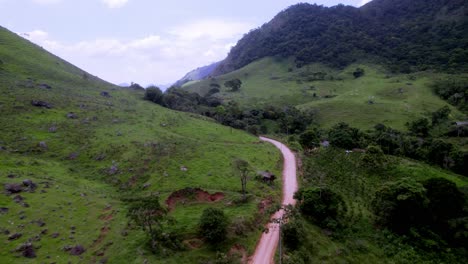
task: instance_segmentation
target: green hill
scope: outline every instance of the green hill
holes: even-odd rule
[[[279,156],[273,147],[244,132],[221,126],[209,119],[196,115],[169,110],[143,100],[143,91],[120,88],[92,76],[5,29],[0,28],[0,184],[4,190],[0,195],[0,263],[20,263],[64,262],[97,263],[104,260],[110,263],[159,263],[162,256],[148,253],[145,234],[138,228],[127,225],[127,200],[131,197],[143,197],[152,193],[159,195],[161,204],[175,191],[186,188],[200,188],[212,194],[220,192],[225,196],[219,202],[193,201],[194,196],[187,196],[168,213],[177,221],[174,227],[183,243],[185,249],[165,256],[164,263],[196,263],[214,258],[215,253],[198,238],[197,225],[202,210],[208,207],[222,208],[232,221],[243,228],[243,237],[229,233],[229,241],[219,249],[226,253],[235,242],[245,245],[247,251],[252,251],[259,231],[257,223],[267,220],[267,214],[258,213],[257,204],[270,197],[276,202],[280,188],[279,183],[272,187],[251,179],[248,184],[248,203],[239,203],[241,186],[239,178],[233,171],[231,163],[234,158],[242,158],[249,162],[253,170],[266,170],[279,171]],[[31,260],[21,255],[32,248],[37,256]],[[86,250],[79,256],[70,255],[81,251],[81,246]],[[27,180],[31,180],[38,187],[33,189]]]
[[[342,68],[358,61],[370,61],[382,63],[395,72],[407,72],[432,69],[461,72],[466,71],[467,59],[467,34],[468,22],[466,15],[467,1],[459,0],[375,0],[360,8],[341,5],[327,7],[303,3],[292,6],[281,12],[269,22],[245,35],[230,52],[228,56],[214,71],[214,75],[221,75],[241,68],[259,59],[271,56],[278,56],[283,58],[294,57],[298,67],[312,63],[322,63],[335,67]]]
[[[321,64],[311,64],[300,68],[296,68],[292,59],[282,59],[269,57],[257,61],[230,73],[206,80],[185,84],[183,89],[204,95],[208,93],[214,83],[221,85],[221,92],[214,95],[227,101],[233,100],[240,103],[244,108],[263,108],[270,105],[280,106],[287,105],[294,105],[301,109],[309,109],[314,111],[318,123],[323,126],[328,127],[339,122],[348,122],[357,127],[367,129],[378,123],[382,123],[395,128],[404,129],[406,122],[425,116],[448,104],[432,92],[431,85],[437,80],[451,75],[431,72],[421,72],[409,74],[393,74],[387,71],[385,67],[373,64],[353,64],[341,70],[328,67]],[[222,86],[226,81],[237,78],[242,81],[242,86],[239,92],[231,92],[229,88]],[[365,72],[364,76],[356,78],[352,75],[356,68],[362,68]],[[463,114],[452,106],[452,119],[462,118]]]

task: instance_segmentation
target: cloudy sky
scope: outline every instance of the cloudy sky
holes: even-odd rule
[[[85,70],[106,80],[117,84],[135,82],[145,85],[153,83],[158,84],[169,84],[177,80],[190,70],[224,59],[231,48],[244,34],[270,20],[280,11],[291,5],[301,2],[315,3],[330,6],[342,3],[347,5],[360,6],[370,0],[317,0],[313,1],[295,0],[179,0],[164,1],[156,0],[0,0],[0,25],[27,38],[48,50]]]

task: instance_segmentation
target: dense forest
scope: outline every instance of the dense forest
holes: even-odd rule
[[[388,65],[391,71],[407,73],[413,71],[433,69],[451,72],[466,71],[468,63],[468,35],[467,2],[463,0],[375,0],[360,8],[341,5],[329,7],[307,4],[297,4],[281,12],[271,21],[245,35],[230,52],[227,58],[216,68],[214,75],[220,75],[240,68],[254,61],[267,56],[294,57],[298,67],[314,62],[324,63],[334,67],[343,67],[362,59],[374,61]]]

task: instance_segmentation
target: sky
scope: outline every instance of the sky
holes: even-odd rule
[[[278,13],[289,6],[302,2],[315,3],[320,5],[331,6],[341,3],[358,7],[371,0],[317,0],[313,1],[277,0],[175,0],[168,1],[151,0],[0,0],[0,25],[16,33],[92,74],[115,84],[135,82],[145,86],[152,84],[172,84],[191,70],[224,59],[230,50],[243,35],[269,21]]]

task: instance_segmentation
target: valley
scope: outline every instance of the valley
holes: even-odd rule
[[[197,264],[420,263],[468,263],[468,45],[468,4],[462,0],[373,0],[358,6],[297,3],[283,9],[268,22],[243,34],[235,44],[227,43],[228,37],[250,24],[221,19],[159,30],[163,33],[132,41],[105,38],[73,45],[51,40],[49,33],[40,30],[21,35],[0,26],[0,218],[0,263],[193,263]],[[154,85],[144,86],[129,80],[119,87],[47,51],[51,46],[63,54],[85,50],[83,60],[95,61],[109,59],[108,77],[124,73],[140,76],[153,70],[151,83],[168,83],[155,77],[171,73],[174,69],[155,65],[171,58],[175,65],[189,64],[191,53],[207,57],[231,47],[224,59],[188,72],[165,91]],[[117,4],[103,1],[107,16],[123,17],[126,1]],[[40,10],[64,9],[65,2],[56,1],[45,7]],[[134,2],[126,6],[130,15],[146,5]],[[150,16],[140,20],[155,24],[156,17]],[[215,23],[211,33],[204,28]]]

